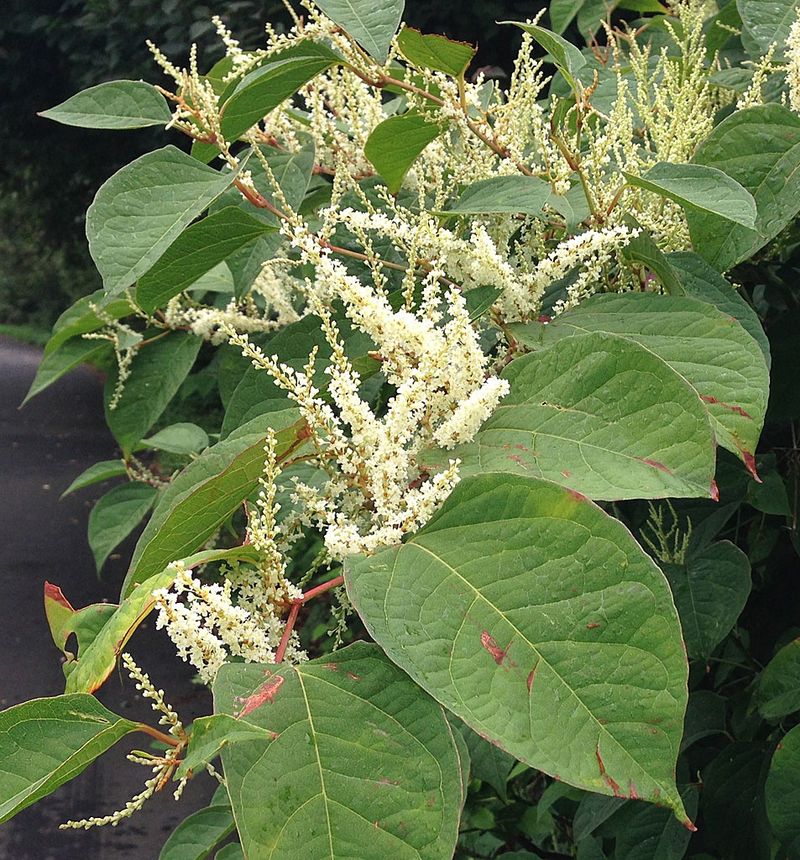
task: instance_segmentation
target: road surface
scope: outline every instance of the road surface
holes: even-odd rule
[[[32,698],[61,694],[64,682],[59,651],[54,646],[44,617],[42,591],[44,579],[59,585],[76,608],[100,600],[116,601],[133,541],[127,541],[98,578],[85,536],[90,505],[109,487],[101,484],[60,500],[60,494],[80,472],[93,463],[119,455],[103,420],[100,380],[87,367],[73,371],[19,410],[20,404],[34,376],[41,354],[40,350],[0,336],[0,636],[0,709]],[[150,771],[126,761],[125,754],[133,746],[148,748],[145,735],[131,735],[76,779],[0,827],[0,857],[18,860],[148,860],[157,858],[162,843],[177,823],[205,802],[216,786],[205,774],[192,781],[178,804],[166,789],[125,824],[86,831],[58,831],[58,824],[67,819],[107,814],[119,808],[141,788]],[[210,696],[191,681],[192,671],[177,659],[167,636],[152,629],[152,622],[131,641],[129,650],[186,721],[210,711]],[[126,676],[116,672],[98,694],[108,708],[130,719],[146,719],[154,725],[158,722]]]

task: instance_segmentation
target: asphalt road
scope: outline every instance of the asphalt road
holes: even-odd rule
[[[43,611],[43,582],[55,582],[76,608],[96,601],[116,602],[133,541],[127,541],[98,578],[85,536],[90,505],[109,487],[101,484],[60,500],[60,494],[80,472],[93,463],[116,456],[115,445],[103,422],[100,380],[87,368],[75,370],[19,410],[40,359],[41,351],[0,336],[0,709],[32,698],[62,694],[64,681],[59,652],[52,642]],[[204,803],[216,786],[205,774],[192,781],[178,804],[166,789],[125,824],[86,831],[59,831],[58,824],[67,819],[107,814],[119,808],[141,788],[150,771],[125,761],[130,747],[148,748],[145,735],[131,735],[76,779],[0,827],[0,857],[16,860],[115,860],[156,858],[166,837],[178,822]],[[210,711],[210,698],[204,689],[191,683],[191,670],[176,658],[170,641],[152,628],[151,623],[131,641],[129,650],[186,721]],[[158,722],[127,677],[115,672],[98,695],[108,708],[128,718]]]

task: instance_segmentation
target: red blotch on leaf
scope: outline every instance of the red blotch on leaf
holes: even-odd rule
[[[347,677],[353,680],[357,681],[361,679],[361,676],[358,675],[349,671],[346,672]]]
[[[528,675],[526,680],[527,688],[529,694],[531,693],[537,670],[538,666],[538,661]]]
[[[504,650],[500,647],[496,641],[488,632],[484,630],[481,635],[481,645],[492,657],[497,665],[502,665],[508,653],[508,647]]]
[[[724,402],[719,400],[713,396],[701,395],[701,400],[710,404],[718,405],[752,421],[752,416],[741,407],[737,405]]]
[[[710,487],[710,493],[711,499],[715,502],[719,502],[720,497],[719,490],[716,480],[712,479]]]
[[[573,489],[567,488],[568,494],[574,499],[580,502],[587,501],[587,496]]]
[[[755,459],[749,451],[742,449],[741,452],[744,463],[747,470],[752,476],[757,483],[764,483],[757,472]]]
[[[586,625],[586,629],[590,629],[589,630],[598,628],[602,625],[598,622],[591,622]]]
[[[598,743],[595,751],[602,779],[609,787],[615,797],[621,797],[625,796],[621,791],[619,784],[607,773]]]
[[[649,458],[637,458],[642,462],[654,468],[667,474],[672,475],[673,471],[662,463],[653,459]]]
[[[250,696],[242,700],[243,708],[236,716],[242,718],[267,702],[272,703],[280,688],[284,682],[284,677],[279,675],[273,675],[254,693]]]

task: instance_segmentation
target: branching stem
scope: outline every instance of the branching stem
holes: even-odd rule
[[[177,747],[181,746],[181,742],[175,738],[155,728],[144,723],[136,723],[136,730],[148,735],[157,740],[169,746],[177,748]]]
[[[300,609],[304,604],[317,596],[343,584],[345,578],[340,575],[306,592],[299,598],[292,601],[290,610],[281,640],[275,654],[275,663],[281,663],[284,659],[290,638],[296,624]]]

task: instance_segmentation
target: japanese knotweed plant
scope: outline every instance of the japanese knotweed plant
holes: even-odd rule
[[[14,706],[0,715],[0,812],[4,820],[49,793],[130,732],[146,732],[163,744],[162,752],[132,754],[154,774],[121,812],[64,826],[116,824],[174,779],[178,787],[206,770],[223,785],[211,819],[199,812],[174,833],[163,856],[192,841],[204,858],[235,828],[245,858],[451,858],[470,777],[470,753],[495,748],[578,789],[659,804],[693,830],[675,775],[686,707],[688,666],[675,583],[661,572],[687,563],[691,542],[657,513],[640,546],[622,520],[625,500],[716,498],[716,451],[726,448],[758,482],[754,455],[767,405],[769,352],[757,317],[723,274],[768,246],[800,211],[800,37],[791,15],[764,17],[743,0],[739,13],[690,0],[635,21],[577,19],[589,45],[581,49],[561,36],[582,4],[550,10],[551,29],[525,20],[515,67],[502,86],[473,68],[474,47],[400,26],[403,0],[302,0],[288,32],[267,26],[264,46],[246,51],[216,18],[226,56],[204,73],[194,47],[184,69],[150,45],[164,81],[101,83],[43,114],[56,121],[91,128],[167,127],[181,139],[126,166],[103,184],[87,213],[87,237],[105,287],[75,303],[57,322],[29,397],[87,360],[108,369],[106,416],[122,457],[90,467],[69,490],[124,476],[91,512],[89,537],[98,565],[148,514],[116,606],[73,608],[56,585],[45,585],[45,607],[55,643],[65,654],[66,693]],[[214,693],[214,713],[187,726],[129,656],[122,660],[167,730],[117,717],[94,699],[136,629],[151,615]],[[223,412],[200,425],[161,418],[188,377],[216,375]],[[735,616],[705,644],[712,649],[734,624]],[[302,622],[331,627],[328,641]]]

